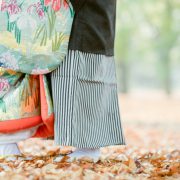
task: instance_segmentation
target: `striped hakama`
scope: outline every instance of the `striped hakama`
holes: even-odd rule
[[[121,124],[118,100],[116,72],[114,57],[104,56],[106,55],[100,55],[71,50],[70,49],[66,58],[58,68],[49,75],[51,79],[51,86],[55,116],[55,144],[58,145],[72,146],[80,148],[96,148],[114,145],[124,145],[125,141]]]

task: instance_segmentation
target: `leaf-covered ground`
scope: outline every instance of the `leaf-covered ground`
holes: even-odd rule
[[[19,145],[24,155],[20,157],[8,157],[0,160],[0,180],[18,180],[31,179],[35,180],[48,179],[48,180],[59,179],[65,180],[68,179],[72,179],[76,180],[81,179],[89,180],[94,179],[99,180],[128,179],[180,179],[180,144],[179,121],[177,121],[175,114],[171,115],[174,117],[170,124],[167,118],[167,111],[174,111],[175,105],[173,107],[166,109],[164,101],[159,109],[159,119],[164,117],[165,122],[157,121],[158,115],[149,117],[148,111],[147,110],[148,117],[146,118],[143,111],[137,111],[141,107],[136,103],[138,108],[135,114],[128,118],[133,120],[132,121],[126,120],[126,116],[123,124],[127,143],[127,146],[114,146],[103,148],[101,150],[102,154],[100,162],[95,163],[89,162],[88,159],[71,163],[68,162],[68,156],[66,156],[57,162],[53,160],[60,153],[67,153],[72,151],[74,147],[67,147],[62,150],[53,145],[53,141],[49,140],[31,139],[24,142],[20,142]],[[122,115],[128,113],[129,109],[133,108],[135,113],[135,106],[132,108],[132,100],[127,104],[125,104],[129,99],[121,96]],[[159,106],[158,102],[153,102],[156,104],[147,104],[146,100],[143,104],[152,108],[150,112],[154,113]],[[140,118],[143,117],[149,121],[137,121],[135,117],[136,116]],[[168,100],[169,105],[174,102]],[[164,108],[164,114],[166,115],[160,114],[163,112],[162,108]],[[126,105],[129,107],[126,111]]]

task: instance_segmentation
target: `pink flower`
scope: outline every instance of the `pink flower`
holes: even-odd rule
[[[5,1],[6,0],[2,0],[2,1],[0,5],[0,11],[3,11],[7,9],[7,5]]]
[[[21,13],[21,9],[18,5],[16,0],[10,0],[9,4],[7,3],[3,0],[2,0],[1,9],[1,11],[7,11],[10,15],[19,13],[20,11]]]
[[[0,98],[2,98],[10,89],[10,85],[8,81],[8,80],[1,78],[0,79]]]
[[[46,6],[51,5],[54,11],[59,11],[62,5],[62,1],[63,2],[63,6],[66,8],[68,8],[68,4],[66,0],[44,0],[44,2]]]
[[[30,13],[31,13],[32,9],[35,8],[37,13],[40,19],[41,18],[42,19],[45,15],[43,8],[40,2],[36,3],[38,4],[33,4],[30,6],[29,7],[27,11]]]

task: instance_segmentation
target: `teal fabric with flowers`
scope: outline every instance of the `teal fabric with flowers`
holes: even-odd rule
[[[2,67],[13,70],[17,72],[32,74],[45,74],[57,68],[57,67],[64,58],[67,52],[68,44],[73,18],[73,10],[70,3],[65,0],[0,0],[0,67]]]
[[[0,134],[6,132],[15,132],[17,129],[22,130],[21,122],[26,119],[26,124],[22,127],[26,128],[30,127],[30,123],[33,119],[41,117],[48,125],[47,120],[52,121],[53,112],[52,99],[51,99],[45,74],[46,74],[56,69],[64,59],[67,53],[70,34],[74,16],[74,12],[70,2],[66,0],[0,0]],[[13,128],[15,123],[11,126],[5,124],[18,121],[21,126]],[[47,129],[54,129],[52,127]]]

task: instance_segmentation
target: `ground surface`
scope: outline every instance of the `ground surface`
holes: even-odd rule
[[[10,179],[15,180],[33,179],[37,180],[42,179],[46,179],[50,180],[57,179],[75,179],[73,180],[83,179],[87,180],[94,179],[98,180],[121,179],[180,179],[180,145],[179,141],[180,137],[180,97],[176,95],[169,97],[164,96],[163,94],[155,93],[144,94],[144,93],[134,93],[128,96],[120,95],[121,114],[126,140],[128,145],[123,147],[119,146],[114,146],[101,149],[102,154],[101,161],[95,164],[86,160],[72,163],[68,163],[68,158],[66,157],[58,162],[54,162],[54,158],[62,151],[57,147],[53,146],[53,141],[47,141],[36,139],[31,139],[24,142],[20,142],[19,145],[25,156],[20,157],[9,157],[4,159],[0,159],[0,179],[6,180]],[[69,152],[73,147],[66,147],[65,151]]]

